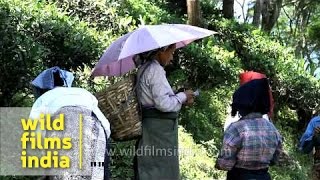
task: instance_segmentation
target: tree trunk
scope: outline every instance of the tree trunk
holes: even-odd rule
[[[234,16],[234,0],[223,0],[223,17],[228,19],[232,19]]]
[[[261,20],[260,21],[261,17],[262,9],[263,1],[265,0],[256,0],[256,2],[254,8],[254,13],[253,20],[252,24],[257,27],[259,27]]]
[[[200,1],[198,0],[187,0],[187,4],[188,18],[188,24],[196,26],[200,26],[201,22],[200,4]]]
[[[304,2],[299,2],[299,3],[296,10],[298,11],[298,15],[296,19],[297,34],[296,38],[298,41],[298,42],[295,49],[295,53],[296,57],[300,58],[304,58],[309,55],[308,54],[307,46],[306,41],[305,32],[307,31],[307,27],[309,23],[310,13],[312,12],[312,8],[309,6]]]
[[[263,4],[262,13],[262,26],[261,26],[264,31],[270,33],[272,29],[276,23],[280,14],[281,7],[282,3],[282,0],[264,0]]]

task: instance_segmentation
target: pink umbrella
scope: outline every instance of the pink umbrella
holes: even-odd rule
[[[183,47],[195,40],[199,39],[215,34],[216,32],[201,28],[189,25],[183,24],[164,24],[162,25],[149,25],[143,26],[127,34],[122,36],[111,44],[104,53],[97,64],[92,72],[92,76],[118,76],[123,74],[135,68],[136,67],[133,58],[134,55],[156,49],[172,44],[176,43],[176,47],[179,48]]]

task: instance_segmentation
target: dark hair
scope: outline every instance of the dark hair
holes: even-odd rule
[[[159,49],[154,49],[156,50],[153,50],[141,53],[134,56],[133,59],[136,67],[139,67],[148,61],[152,60],[156,55],[158,53]]]
[[[241,116],[244,116],[248,114],[253,112],[257,112],[262,114],[266,114],[268,113],[270,108],[269,87],[268,80],[265,78],[262,79],[252,80],[249,82],[242,85],[235,91],[233,95],[233,99],[231,115],[234,116],[238,111]]]
[[[54,87],[59,86],[64,86],[64,82],[62,78],[60,76],[60,72],[58,71],[54,72],[53,71],[54,83]]]
[[[165,51],[174,47],[176,44],[170,44],[170,45],[160,48],[160,51]]]
[[[60,86],[64,86],[64,81],[60,76],[60,72],[58,71],[54,72],[53,71],[54,87]],[[44,89],[34,86],[33,87],[33,92],[36,100],[38,98],[45,93],[51,89]]]
[[[141,53],[134,56],[133,59],[136,67],[140,67],[143,64],[148,61],[153,60],[153,59],[159,51],[166,51],[168,49],[172,48],[177,44],[170,44],[170,45],[156,49]]]

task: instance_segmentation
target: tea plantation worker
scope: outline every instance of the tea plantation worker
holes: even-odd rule
[[[312,149],[315,149],[314,158],[314,163],[312,171],[313,179],[317,180],[320,179],[320,116],[315,116],[317,117],[312,118],[308,124],[308,125],[305,131],[300,140],[299,147],[300,150],[304,153],[308,154],[314,150]]]
[[[110,126],[108,121],[99,109],[96,97],[86,90],[81,88],[71,87],[72,82],[74,78],[71,72],[63,70],[58,67],[52,67],[40,73],[32,83],[40,92],[40,96],[35,102],[32,107],[29,118],[34,119],[39,119],[40,114],[50,114],[52,118],[59,117],[59,113],[65,114],[65,130],[58,135],[62,135],[63,133],[71,135],[72,141],[72,149],[74,152],[70,150],[70,158],[77,158],[79,153],[77,151],[79,132],[79,114],[82,114],[83,118],[82,122],[83,134],[83,140],[81,145],[83,148],[83,168],[91,168],[90,173],[87,177],[66,175],[61,178],[64,179],[72,178],[89,179],[109,179],[109,174],[108,164],[109,158],[107,153],[108,143],[108,139],[110,135]],[[75,171],[81,171],[78,166],[74,164],[79,159],[70,159],[73,164],[69,170],[73,170],[74,175],[79,175],[80,173]],[[91,167],[91,162],[96,162],[94,161],[104,162],[104,167]],[[42,131],[44,137],[52,135],[53,131]]]
[[[268,77],[264,74],[258,72],[252,71],[248,71],[244,72],[239,75],[240,85],[240,86],[246,83],[252,81],[250,80],[266,78]],[[264,113],[263,118],[270,120],[273,116],[274,102],[271,89],[269,84],[269,91],[270,105],[270,109],[267,114],[265,114]],[[239,120],[239,115],[238,113],[234,116],[228,116],[224,124],[224,132],[227,128],[231,123]]]
[[[241,117],[239,121],[234,122],[228,127],[224,133],[223,144],[216,163],[216,168],[227,171],[227,180],[247,180],[251,179],[270,180],[271,178],[268,172],[268,167],[276,163],[279,159],[279,155],[282,151],[282,139],[278,131],[272,123],[266,119],[261,117],[262,115],[268,113],[270,109],[269,86],[267,78],[262,78],[264,79],[253,80],[239,87],[233,94],[232,115],[239,113]]]
[[[138,85],[137,89],[138,99],[142,107],[142,136],[137,142],[137,151],[134,163],[135,173],[135,179],[144,180],[163,179],[178,180],[179,178],[178,140],[178,128],[177,123],[178,113],[183,104],[192,105],[194,101],[194,93],[192,90],[188,90],[175,94],[172,89],[167,80],[164,66],[168,65],[173,58],[173,54],[176,48],[174,44],[165,47],[138,55],[147,61],[138,69]]]

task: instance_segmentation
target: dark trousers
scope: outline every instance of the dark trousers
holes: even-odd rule
[[[309,153],[313,150],[314,146],[317,150],[317,147],[319,150],[320,146],[320,136],[313,136],[312,140],[310,141],[305,141],[304,146],[303,144],[302,151],[305,153]]]
[[[250,170],[239,168],[233,168],[233,169],[227,172],[227,180],[271,180],[271,177],[269,173],[268,174],[268,169],[254,170]]]
[[[318,141],[314,144],[315,146],[314,161],[314,163],[312,169],[312,176],[313,180],[320,180],[320,148],[319,141]]]

